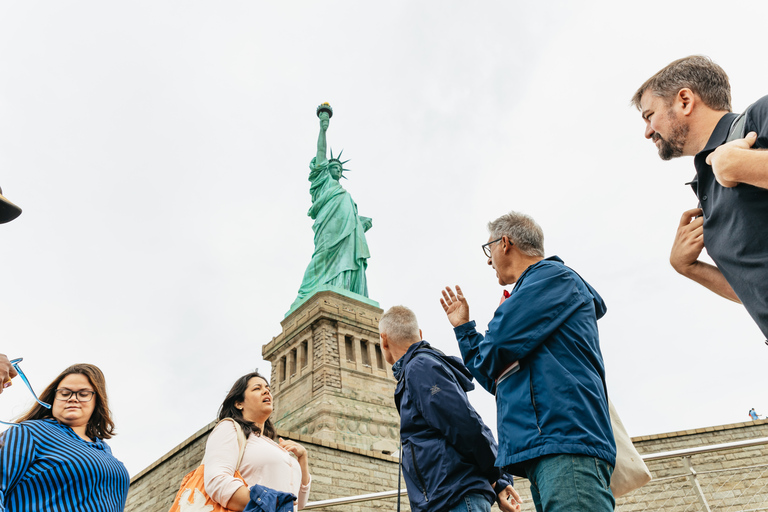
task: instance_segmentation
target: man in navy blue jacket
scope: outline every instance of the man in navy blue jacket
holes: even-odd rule
[[[501,470],[494,466],[497,453],[497,446],[492,434],[468,401],[466,393],[473,388],[472,377],[458,358],[445,355],[421,339],[421,331],[414,313],[406,307],[394,306],[381,317],[379,325],[382,351],[388,363],[392,364],[394,376],[398,379],[395,394],[395,402],[401,417],[401,445],[400,456],[411,508],[418,512],[434,511],[447,512],[490,511],[493,501],[498,499],[500,510],[508,512],[520,512],[519,496]]]
[[[606,306],[597,292],[555,256],[544,258],[543,231],[529,216],[512,212],[489,223],[490,238],[482,247],[502,286],[515,286],[498,307],[484,335],[476,331],[474,321],[470,321],[469,309],[460,287],[445,289],[441,302],[454,329],[465,364],[481,385],[496,396],[499,443],[497,465],[513,474],[527,477],[531,483],[532,498],[538,512],[601,512],[614,510],[615,502],[609,487],[616,453],[608,408],[604,366],[599,344],[597,320],[605,314]]]

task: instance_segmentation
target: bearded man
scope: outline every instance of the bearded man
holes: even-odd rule
[[[740,116],[731,112],[731,95],[728,77],[722,68],[705,56],[690,56],[672,62],[645,82],[634,94],[632,102],[640,111],[646,124],[645,137],[654,142],[662,159],[667,160],[682,156],[693,156],[697,175],[690,184],[699,201],[699,207],[683,212],[669,260],[676,271],[725,298],[743,304],[764,334],[768,338],[768,151],[761,150],[768,147],[768,96],[759,99]],[[704,246],[715,265],[701,261],[699,257]]]

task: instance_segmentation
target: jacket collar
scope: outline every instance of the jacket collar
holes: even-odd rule
[[[405,354],[397,361],[395,363],[392,368],[393,374],[396,379],[400,381],[402,377],[404,372],[404,368],[408,361],[414,356],[414,352],[420,348],[432,348],[427,341],[423,340],[421,342],[415,343],[410,346]]]
[[[532,269],[540,265],[544,261],[552,261],[564,264],[563,260],[558,257],[558,256],[555,255],[545,258],[526,268],[519,277],[515,283],[513,289],[517,287],[521,282],[526,274]]]

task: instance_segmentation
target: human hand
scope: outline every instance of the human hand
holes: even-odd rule
[[[691,267],[697,264],[699,255],[704,247],[703,230],[703,217],[699,217],[703,213],[701,209],[697,208],[683,212],[677,231],[670,256],[670,262],[673,268],[679,273],[685,275],[687,270]]]
[[[516,490],[510,485],[508,485],[498,494],[497,501],[500,510],[507,512],[520,512],[522,500]]]
[[[307,456],[307,451],[303,446],[296,442],[291,440],[284,440],[283,438],[279,438],[279,446],[285,450],[293,454],[300,460]]]
[[[723,187],[730,188],[739,184],[739,182],[734,180],[733,171],[733,167],[730,165],[733,161],[734,153],[744,149],[750,149],[755,143],[757,139],[757,132],[749,132],[744,139],[736,139],[720,146],[707,156],[706,163],[712,166],[713,172],[717,180]]]
[[[447,315],[449,321],[455,328],[470,321],[468,304],[461,290],[460,286],[456,285],[456,293],[448,286],[442,292],[443,298],[440,299],[440,302]]]
[[[17,372],[8,359],[6,355],[0,353],[0,383],[3,383],[0,387],[0,394],[6,388],[12,385],[11,379],[17,376]]]

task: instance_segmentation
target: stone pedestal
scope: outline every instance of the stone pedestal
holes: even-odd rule
[[[371,304],[369,299],[320,290],[289,313],[281,323],[283,332],[262,348],[263,357],[272,364],[271,385],[274,397],[274,411],[271,417],[277,427],[332,442],[378,452],[394,452],[397,448],[399,437],[399,418],[393,400],[395,381],[379,347],[378,322],[383,310]]]

